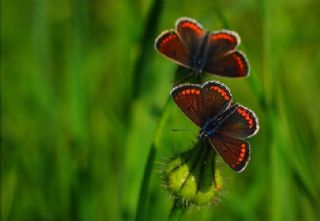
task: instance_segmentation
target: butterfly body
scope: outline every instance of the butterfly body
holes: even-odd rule
[[[194,74],[199,75],[204,72],[206,72],[222,76],[231,77],[245,77],[249,75],[249,65],[244,54],[236,49],[240,43],[240,38],[236,32],[226,30],[222,30],[215,32],[211,32],[204,30],[198,22],[189,18],[179,18],[176,23],[176,30],[165,31],[159,35],[155,42],[155,48],[164,56],[182,66],[192,69]]]
[[[214,118],[209,119],[202,127],[199,134],[199,138],[201,139],[205,137],[211,137],[215,135],[220,132],[219,131],[220,127],[224,125],[223,124],[237,109],[239,105],[240,104],[234,104],[225,111],[218,116]]]
[[[197,76],[201,74],[204,70],[206,66],[207,61],[207,57],[208,53],[207,47],[209,35],[209,32],[207,32],[203,38],[200,45],[199,46],[195,52],[191,52],[190,65],[193,71]]]
[[[209,81],[202,85],[194,84],[184,84],[177,86],[171,91],[171,95],[177,106],[188,116],[190,120],[200,128],[199,138],[202,139],[208,138],[210,142],[216,151],[222,158],[234,171],[239,172],[243,171],[250,159],[250,145],[245,139],[256,134],[259,128],[258,120],[253,111],[239,104],[233,104],[232,100],[232,96],[229,89],[222,84],[216,81]]]

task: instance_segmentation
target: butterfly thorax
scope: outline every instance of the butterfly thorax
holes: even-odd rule
[[[207,63],[207,53],[208,55],[207,48],[209,47],[207,47],[209,36],[209,32],[207,32],[203,38],[199,46],[196,50],[197,50],[194,56],[192,57],[191,62],[191,66],[193,70],[194,73],[198,76],[203,72],[205,67]]]
[[[234,104],[225,111],[217,116],[210,119],[203,125],[200,131],[199,136],[200,139],[206,137],[204,136],[211,137],[218,133],[221,127],[224,123],[237,109],[239,105],[240,104]]]

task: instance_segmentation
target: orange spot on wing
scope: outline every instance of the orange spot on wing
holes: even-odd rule
[[[232,36],[228,34],[222,33],[218,34],[214,34],[212,37],[213,40],[220,40],[220,39],[222,40],[226,40],[230,42],[236,42],[236,39]]]
[[[238,110],[237,110],[240,115],[246,120],[249,125],[249,128],[252,128],[254,124],[253,120],[254,120],[250,114],[250,112],[247,112],[249,111],[244,109],[238,108]]]
[[[196,95],[200,95],[200,90],[196,90]]]
[[[162,39],[160,45],[160,47],[164,47],[164,45],[168,43],[170,41],[178,37],[177,36],[175,33],[170,33]]]
[[[196,32],[198,35],[202,33],[202,29],[201,29],[195,24],[191,22],[185,22],[180,26],[183,28],[189,28]]]
[[[221,88],[218,86],[212,86],[209,88],[213,91],[217,91],[225,100],[229,100],[230,98],[228,91],[223,88]]]
[[[233,58],[236,60],[236,64],[237,63],[241,73],[243,73],[245,68],[245,67],[244,63],[242,59],[239,55],[235,54],[233,54]]]

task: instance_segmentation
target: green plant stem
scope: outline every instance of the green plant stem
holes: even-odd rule
[[[175,199],[169,215],[168,220],[169,221],[176,221],[180,220],[183,214],[186,210],[186,208],[182,206],[181,205],[178,200],[179,199]]]
[[[135,221],[140,221],[144,220],[145,216],[146,206],[148,195],[148,190],[151,174],[153,168],[153,164],[157,151],[159,144],[160,139],[163,128],[169,113],[169,109],[171,102],[171,98],[172,97],[168,96],[162,111],[161,114],[151,145],[149,151],[147,161],[145,168],[144,175],[140,189],[138,205],[137,206],[136,217]],[[176,82],[182,75],[186,74],[188,70],[180,66],[178,66],[176,71],[175,73],[174,82]]]

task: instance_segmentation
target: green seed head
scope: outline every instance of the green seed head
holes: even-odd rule
[[[164,168],[164,177],[166,186],[170,193],[179,199],[190,204],[201,205],[211,202],[214,198],[216,192],[222,189],[222,178],[219,171],[214,167],[215,159],[215,152],[209,144],[205,145],[204,144],[203,140],[199,140],[192,149],[183,153],[177,155],[167,162]]]

